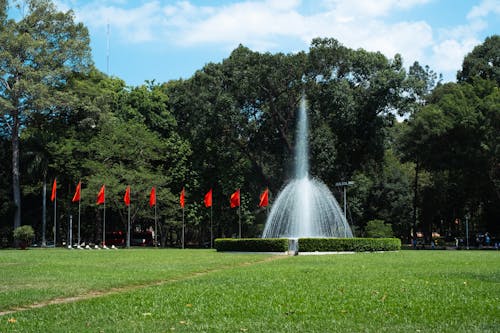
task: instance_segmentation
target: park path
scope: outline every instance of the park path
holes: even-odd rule
[[[127,292],[150,287],[161,286],[167,284],[183,281],[234,268],[250,266],[280,259],[288,258],[288,255],[275,255],[258,261],[244,262],[234,265],[230,265],[199,271],[192,272],[184,275],[163,280],[154,281],[140,285],[124,286],[101,291],[89,291],[80,295],[65,297],[60,297],[27,305],[12,308],[4,311],[0,311],[0,317],[2,316],[14,314],[18,312],[41,308],[51,305],[63,304],[70,303],[107,296]]]

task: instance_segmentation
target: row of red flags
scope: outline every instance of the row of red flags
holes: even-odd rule
[[[230,196],[230,208],[240,207],[240,188]],[[267,188],[260,196],[259,207],[267,207],[269,203],[269,191]],[[98,193],[97,198],[96,204],[105,204],[105,185],[103,185]],[[207,208],[212,206],[212,188],[204,195],[204,203]],[[76,188],[75,193],[72,199],[72,202],[79,202],[81,198],[81,182],[79,182]],[[150,207],[156,206],[156,191],[155,187],[152,187],[149,201]],[[124,202],[128,207],[130,204],[130,186],[127,186],[124,197]],[[54,179],[51,196],[51,201],[54,201],[56,198],[57,187],[57,183],[56,179]],[[180,205],[183,209],[185,206],[185,192],[184,187],[180,194]]]

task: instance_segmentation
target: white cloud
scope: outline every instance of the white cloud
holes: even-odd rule
[[[466,19],[474,19],[484,17],[490,15],[488,14],[493,14],[500,15],[500,0],[483,0],[478,6],[474,6],[468,14]]]
[[[272,45],[276,43],[276,39],[286,36],[291,37],[299,37],[304,28],[304,18],[295,9],[297,1],[285,2],[280,5],[276,5],[277,1],[270,1],[266,2],[244,2],[225,7],[219,11],[193,22],[182,32],[180,42],[184,45],[191,45],[201,43],[228,43],[232,44],[239,43],[249,44],[249,46],[262,45]]]
[[[371,18],[389,15],[394,9],[401,9],[406,10],[416,6],[426,4],[432,0],[380,0],[376,1],[370,0],[358,0],[354,1],[350,0],[325,0],[324,3],[325,7],[329,10],[334,11],[340,15],[345,16],[353,16],[361,18]]]
[[[464,55],[480,42],[477,37],[486,27],[486,16],[500,14],[500,0],[484,0],[470,10],[463,25],[437,30],[424,20],[395,20],[398,14],[426,4],[434,0],[325,0],[312,3],[298,0],[245,0],[217,6],[204,5],[198,6],[186,0],[165,4],[157,0],[144,0],[137,6],[129,6],[125,0],[96,0],[79,7],[74,5],[75,0],[58,0],[62,6],[66,4],[74,8],[78,19],[94,30],[104,31],[106,24],[110,23],[113,36],[125,44],[135,44],[149,42],[168,44],[187,48],[205,45],[215,48],[230,50],[240,43],[259,51],[287,51],[287,45],[294,44],[294,49],[301,43],[306,50],[314,37],[332,37],[351,48],[364,48],[371,51],[380,51],[389,57],[400,52],[408,63],[417,60],[423,64],[429,64],[436,72],[447,72],[454,77],[454,71],[458,70]]]
[[[96,29],[110,25],[113,33],[117,32],[122,40],[134,43],[151,41],[156,39],[155,28],[161,21],[161,17],[157,13],[162,9],[157,1],[152,1],[132,9],[128,9],[110,5],[98,4],[92,3],[78,9],[76,12],[77,19],[83,21],[91,28]]]
[[[467,39],[460,41],[453,39],[444,40],[433,47],[433,51],[431,60],[434,66],[441,71],[445,71],[452,72],[456,73],[457,70],[461,68],[464,56],[473,49],[474,46],[478,44],[478,41],[475,39]]]
[[[474,47],[482,42],[478,36],[488,27],[488,23],[485,18],[489,15],[500,15],[500,0],[483,0],[479,5],[472,7],[467,16],[464,24],[450,27],[437,31],[434,43],[433,42],[432,50],[427,57],[429,63],[439,72],[443,72],[448,75],[448,79],[454,79],[457,71],[460,69],[464,58]]]

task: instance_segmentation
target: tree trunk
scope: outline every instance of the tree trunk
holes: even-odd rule
[[[12,115],[13,119],[12,134],[12,172],[13,196],[15,207],[14,224],[14,228],[21,226],[21,204],[20,181],[20,168],[19,164],[20,162],[19,131],[19,112],[17,109]]]
[[[417,240],[417,221],[418,217],[417,215],[418,195],[418,180],[419,166],[418,159],[415,164],[415,169],[414,188],[413,209],[413,239],[415,243]]]

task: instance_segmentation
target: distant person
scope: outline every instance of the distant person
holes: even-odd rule
[[[486,246],[490,246],[491,238],[488,232],[486,232],[485,235],[485,244]]]

